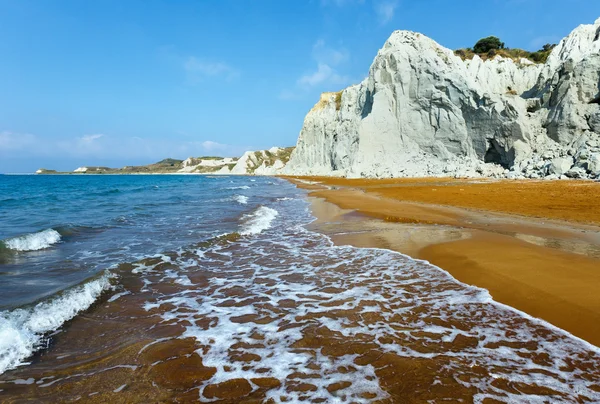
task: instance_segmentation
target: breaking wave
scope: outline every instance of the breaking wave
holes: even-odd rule
[[[21,308],[10,311],[0,311],[0,373],[26,363],[22,362],[45,345],[47,341],[46,337],[48,333],[56,330],[80,312],[90,307],[103,292],[111,287],[109,273],[105,272],[102,276],[66,291],[54,298],[41,302],[30,308]]]
[[[233,198],[235,201],[241,204],[247,204],[248,202],[248,197],[243,195],[235,195]]]
[[[61,236],[59,232],[53,229],[49,229],[39,232],[33,233],[4,240],[2,243],[7,248],[11,250],[24,252],[27,251],[34,251],[47,248],[61,241]]]
[[[260,233],[270,228],[273,221],[278,215],[278,212],[274,209],[265,206],[261,206],[253,212],[242,217],[243,223],[240,233],[242,235],[255,235]]]

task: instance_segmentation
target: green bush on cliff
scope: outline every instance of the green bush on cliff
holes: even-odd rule
[[[483,38],[478,41],[473,48],[474,53],[487,53],[492,50],[505,49],[505,43],[501,42],[499,38],[494,36],[488,36],[490,37]]]
[[[465,48],[456,50],[453,52],[463,60],[471,60],[476,54],[484,60],[491,59],[497,56],[511,59],[518,62],[523,58],[527,59],[535,63],[545,63],[548,57],[557,44],[546,44],[539,50],[532,52],[517,48],[506,48],[504,43],[498,38],[494,36],[490,36],[479,40],[473,48]]]
[[[537,63],[545,63],[552,50],[556,47],[556,44],[545,44],[541,49],[535,52],[531,52],[530,59]]]

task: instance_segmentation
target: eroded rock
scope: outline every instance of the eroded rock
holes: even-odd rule
[[[600,41],[594,39],[600,26],[599,18],[595,23],[578,27],[555,48],[545,64],[535,64],[498,57],[484,61],[477,56],[465,61],[423,34],[406,31],[395,31],[376,56],[365,81],[337,93],[325,93],[305,118],[296,148],[282,173],[312,175],[332,175],[354,177],[461,176],[518,176],[520,171],[527,177],[560,176],[568,171],[566,158],[559,163],[554,159],[576,154],[582,141],[598,142],[600,122]],[[550,165],[537,162],[550,159],[554,162]]]

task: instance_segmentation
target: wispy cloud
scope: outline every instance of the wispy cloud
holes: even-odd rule
[[[328,46],[323,39],[319,39],[314,44],[312,50],[312,57],[317,63],[316,70],[306,73],[298,79],[297,84],[302,87],[313,87],[322,85],[329,86],[341,86],[349,83],[349,77],[341,75],[337,70],[337,66],[349,60],[349,52],[344,48],[336,49]]]
[[[183,139],[163,138],[159,139],[134,136],[111,136],[103,134],[91,134],[75,137],[58,139],[6,131],[1,131],[0,136],[0,159],[5,158],[25,160],[30,160],[32,165],[37,165],[36,160],[47,158],[78,161],[90,165],[101,164],[105,161],[122,161],[126,164],[136,161],[143,160],[149,163],[168,157],[180,158],[207,155],[237,156],[253,148],[249,146],[240,146],[225,144],[209,139],[204,140],[199,136],[200,140],[194,141]],[[33,170],[40,167],[30,167]]]
[[[279,99],[284,100],[291,100],[299,98],[300,94],[305,93],[309,90],[317,88],[322,91],[326,91],[340,88],[349,84],[351,80],[348,76],[341,74],[338,70],[339,66],[348,61],[350,55],[347,49],[343,48],[330,48],[322,38],[315,42],[312,49],[311,55],[317,66],[312,70],[308,71],[297,79],[295,88],[294,90],[286,89],[280,92]]]
[[[302,76],[298,80],[298,85],[306,87],[313,87],[324,84],[328,85],[341,86],[345,85],[349,82],[349,78],[347,76],[343,76],[337,73],[333,68],[326,64],[319,63],[316,71]]]
[[[178,51],[173,45],[159,47],[157,50],[158,56],[170,65],[176,68],[178,72],[184,72],[188,84],[193,85],[197,85],[210,80],[234,81],[241,76],[241,71],[227,62],[218,57],[201,56],[201,57]]]
[[[104,136],[104,134],[90,134],[88,135],[84,135],[79,139],[84,143],[90,143]]]
[[[201,147],[205,150],[210,152],[217,151],[223,151],[227,150],[230,146],[228,145],[209,140],[207,140],[200,143]]]
[[[395,12],[399,4],[398,0],[374,0],[374,8],[380,24],[384,25],[390,22],[394,18]]]
[[[183,62],[183,67],[186,73],[188,80],[191,84],[197,84],[208,79],[220,78],[229,81],[239,78],[241,72],[224,62],[220,61],[217,62],[204,60],[194,57],[189,57]]]
[[[323,39],[319,39],[314,43],[312,51],[312,56],[317,62],[322,63],[326,63],[334,66],[342,63],[348,61],[349,57],[349,52],[344,48],[337,49],[328,47],[326,43]]]

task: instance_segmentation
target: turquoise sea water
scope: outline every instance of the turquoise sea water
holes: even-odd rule
[[[197,176],[161,175],[135,176],[114,175],[96,176],[17,176],[3,175],[0,179],[0,310],[12,308],[34,302],[94,276],[103,270],[124,262],[131,262],[156,254],[174,250],[236,229],[240,215],[268,202],[276,196],[277,187],[272,185],[277,180],[258,178],[251,181],[240,177],[216,178]]]

